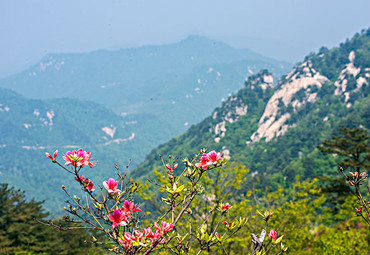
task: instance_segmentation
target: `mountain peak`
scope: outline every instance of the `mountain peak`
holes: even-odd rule
[[[232,48],[229,45],[221,41],[216,40],[208,38],[208,37],[200,35],[191,35],[184,39],[185,40],[180,41],[180,43],[189,44],[205,45],[204,44],[210,45],[214,45]]]

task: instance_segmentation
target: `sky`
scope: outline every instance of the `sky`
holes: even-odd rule
[[[236,48],[248,48],[269,57],[294,63],[301,60],[309,53],[317,50],[322,46],[333,47],[351,37],[356,33],[370,26],[370,0],[364,0],[222,0],[84,0],[0,0],[0,78],[20,71],[37,62],[48,53],[60,53],[87,52],[99,49],[114,49],[135,47],[151,44],[159,45],[177,42],[191,35],[203,35],[213,39],[218,39]]]

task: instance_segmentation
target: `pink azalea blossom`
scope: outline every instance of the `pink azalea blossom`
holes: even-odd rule
[[[133,201],[131,200],[132,201],[125,200],[123,205],[120,210],[125,213],[126,216],[127,214],[127,217],[131,217],[132,214],[138,212],[142,211],[141,209],[137,208]]]
[[[63,156],[66,165],[70,165],[78,167],[83,167],[87,165],[91,168],[96,165],[96,161],[90,161],[91,155],[91,153],[90,152],[86,152],[81,149],[78,150],[68,151],[65,156]]]
[[[172,223],[168,223],[164,221],[162,222],[162,226],[163,232],[164,234],[169,232],[173,229],[173,225]]]
[[[127,240],[122,240],[120,239],[118,240],[121,245],[124,249],[128,250],[133,247],[133,244],[130,242],[125,241]]]
[[[200,162],[199,162],[195,164],[197,166],[195,167],[202,168],[203,170],[207,170],[208,168],[209,159],[207,155],[208,154],[203,154],[201,158]]]
[[[81,184],[82,186],[84,184],[85,180],[85,179],[82,174],[79,178],[75,177],[75,180]]]
[[[118,188],[117,190],[118,182],[119,181],[115,181],[113,178],[109,178],[108,182],[106,181],[103,182],[104,189],[105,188],[108,192],[109,194],[113,193],[117,193],[121,192]]]
[[[223,204],[221,208],[222,212],[224,212],[231,208],[232,206],[228,203],[224,204]]]
[[[145,238],[152,238],[154,235],[151,228],[149,226],[148,228],[144,228],[144,234]]]
[[[207,154],[207,155],[209,162],[209,163],[214,164],[219,163],[217,162],[222,160],[221,155],[221,153],[217,153],[216,151],[212,151]]]
[[[173,228],[173,224],[172,223],[168,223],[164,221],[163,221],[161,225],[162,225],[162,229],[159,224],[155,223],[154,226],[155,227],[157,231],[155,232],[160,232],[158,233],[163,234],[170,232]]]
[[[92,181],[88,179],[87,178],[88,182],[88,186],[87,184],[86,189],[90,190],[91,192],[95,191],[94,185]]]
[[[144,228],[144,234],[145,238],[149,238],[152,243],[156,242],[160,237],[161,239],[158,244],[164,244],[165,242],[165,237],[164,239],[163,235],[169,232],[173,229],[173,225],[172,223],[168,223],[164,221],[163,221],[161,225],[162,225],[162,229],[161,227],[158,223],[154,223],[154,226],[157,232],[153,233],[151,228]]]
[[[227,223],[229,222],[225,221],[222,223],[228,228],[230,228],[232,226],[233,222]]]
[[[139,231],[139,230],[135,230],[134,232],[136,236],[139,241],[142,239],[143,235],[144,234]]]
[[[157,229],[157,230],[154,234],[152,239],[151,237],[151,242],[153,243],[158,240],[158,239],[162,237],[162,233],[161,231]],[[159,246],[159,244],[163,244],[165,241],[165,239],[164,236],[158,244]]]
[[[135,239],[134,238],[129,232],[126,232],[124,235],[124,237],[125,241],[130,242]]]
[[[118,226],[123,226],[127,225],[127,220],[124,213],[123,213],[119,210],[115,210],[113,213],[108,215],[109,220],[113,223],[112,226],[112,228],[114,228]]]
[[[157,232],[163,233],[162,232],[160,225],[158,223],[154,223],[154,227],[156,228]]]
[[[58,154],[58,150],[56,150],[53,155],[52,157],[48,152],[45,152],[45,156],[50,159],[54,162],[55,161]]]
[[[277,238],[277,234],[275,230],[271,230],[268,236],[268,237],[272,239],[276,242]]]
[[[88,178],[84,178],[82,174],[79,178],[75,177],[75,180],[79,182],[84,188],[91,191],[91,192],[95,191],[93,182],[89,179]]]

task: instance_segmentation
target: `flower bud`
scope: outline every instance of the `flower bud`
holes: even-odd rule
[[[53,158],[49,153],[45,152],[45,156],[50,159],[53,160]]]
[[[276,242],[277,238],[277,234],[275,230],[271,230],[269,234],[268,233],[268,237],[272,239]]]
[[[62,185],[62,189],[65,189],[65,185]]]
[[[57,149],[54,153],[53,157],[54,159],[55,160],[58,154],[58,150]]]

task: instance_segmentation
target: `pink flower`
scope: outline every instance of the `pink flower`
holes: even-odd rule
[[[144,236],[147,238],[152,238],[154,235],[151,228],[149,226],[148,228],[144,228]]]
[[[79,178],[75,177],[75,180],[81,184],[82,186],[84,184],[85,180],[85,179],[82,174]]]
[[[230,228],[232,226],[233,222],[227,223],[229,222],[225,221],[222,223],[228,228]]]
[[[196,167],[201,168],[204,170],[207,170],[209,165],[214,165],[218,163],[218,162],[222,160],[221,155],[221,153],[217,153],[216,151],[212,151],[207,154],[204,153],[201,158],[200,162],[196,163]]]
[[[232,206],[228,203],[224,204],[222,204],[221,211],[224,212],[231,208]]]
[[[105,188],[108,192],[109,194],[113,193],[117,193],[121,192],[118,188],[117,190],[118,182],[119,181],[115,181],[113,178],[109,178],[108,182],[106,181],[103,182],[104,189]]]
[[[65,156],[63,156],[66,165],[70,165],[70,164],[77,167],[83,167],[87,165],[91,168],[96,165],[96,161],[90,161],[91,155],[91,153],[90,152],[86,152],[81,149],[78,150],[68,151]]]
[[[151,240],[152,244],[153,243],[159,239],[160,237],[161,239],[162,234],[161,232],[157,230],[154,234],[153,238]],[[161,240],[158,244],[158,245],[161,244],[163,244],[165,242],[165,238],[163,236]]]
[[[142,234],[139,230],[135,230],[134,232],[138,240],[141,240],[143,236],[143,232]]]
[[[125,241],[130,242],[135,239],[134,238],[129,232],[126,232],[124,235],[124,237]]]
[[[158,223],[154,223],[154,227],[155,227],[157,231],[156,232],[162,233],[162,231],[160,225]]]
[[[161,225],[162,225],[162,229],[159,224],[155,223],[154,225],[157,231],[155,232],[157,233],[164,234],[169,232],[173,229],[173,225],[172,223],[168,223],[164,221],[163,221]]]
[[[209,159],[207,155],[208,154],[203,154],[201,158],[200,162],[199,162],[195,164],[197,166],[195,167],[202,168],[203,170],[207,170],[208,168]]]
[[[86,179],[88,183],[86,187],[86,189],[90,190],[91,192],[95,191],[93,182],[89,179]]]
[[[207,155],[209,162],[213,164],[217,164],[219,160],[220,161],[222,160],[221,155],[220,153],[216,153],[216,151],[212,151],[207,154]]]
[[[120,240],[118,240],[121,245],[124,249],[128,250],[133,247],[133,244],[124,240],[118,239]]]
[[[80,186],[83,186],[85,190],[86,189],[90,190],[92,192],[96,190],[94,188],[95,186],[92,182],[91,180],[86,178],[86,179],[81,175],[79,178],[75,177],[75,180],[82,185]]]
[[[268,237],[272,239],[276,242],[277,238],[277,234],[275,230],[271,230],[269,234],[268,233]]]
[[[115,210],[113,213],[108,215],[109,220],[113,223],[112,226],[112,228],[114,228],[118,226],[123,226],[127,225],[127,219],[125,217],[124,213],[123,213],[119,210]]]
[[[131,214],[134,213],[142,211],[142,210],[136,207],[136,206],[132,200],[131,201],[125,200],[123,205],[120,210],[125,213],[128,217],[131,217]]]
[[[173,224],[172,223],[168,223],[164,221],[162,223],[163,234],[170,232],[173,228]]]
[[[83,177],[83,176],[82,174],[79,178],[75,177],[75,180],[79,182],[84,188],[85,189],[90,190],[91,192],[95,191],[94,186],[94,185],[91,180]]]
[[[53,157],[47,152],[45,152],[45,156],[50,159],[54,162],[55,161],[58,154],[58,150],[57,149],[54,153]]]

